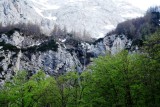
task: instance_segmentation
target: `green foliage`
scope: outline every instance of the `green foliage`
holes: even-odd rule
[[[95,64],[89,68],[93,71],[92,74],[92,84],[88,84],[94,89],[90,88],[88,88],[91,96],[88,96],[90,100],[89,100],[92,105],[92,106],[96,106],[105,107],[106,105],[111,106],[115,105],[116,106],[124,106],[124,98],[123,100],[125,93],[123,86],[120,85],[124,84],[125,86],[124,82],[128,83],[127,78],[126,80],[123,74],[126,71],[122,70],[126,68],[123,68],[124,64],[121,58],[117,59],[118,56],[108,56],[104,57],[99,57],[99,58],[95,60]],[[122,93],[124,94],[119,94]],[[123,81],[124,80],[126,81]]]
[[[149,107],[153,106],[154,107],[158,107],[158,106],[160,102],[160,90],[159,92],[160,86],[160,68],[159,70],[160,63],[156,61],[146,57],[146,55],[141,55],[135,54],[129,55],[127,51],[119,53],[119,54],[114,56],[110,56],[100,57],[94,61],[94,63],[90,68],[88,72],[90,79],[87,83],[87,88],[85,88],[86,95],[83,97],[86,104],[90,105],[94,107],[111,107],[109,106],[118,107],[116,106],[125,107],[140,107]],[[91,73],[89,72],[92,71]]]
[[[148,53],[151,58],[155,60],[158,60],[160,63],[160,28],[158,31],[151,35],[150,36],[146,42],[145,41],[144,47],[145,48],[143,48],[145,53]]]
[[[15,77],[11,81],[7,81],[3,87],[0,92],[0,106],[5,107],[41,107],[41,105],[49,103],[54,103],[52,98],[48,97],[45,99],[46,96],[52,94],[47,92],[51,92],[47,90],[54,90],[54,87],[51,87],[50,84],[54,85],[55,81],[54,82],[53,78],[47,77],[46,76],[42,71],[40,71],[29,79],[28,77],[27,79],[27,72],[23,71],[21,72],[19,71]]]
[[[80,75],[76,72],[70,72],[64,75],[62,75],[57,78],[56,79],[57,83],[60,102],[60,107],[79,107],[82,101],[81,102],[83,89],[81,86]]]

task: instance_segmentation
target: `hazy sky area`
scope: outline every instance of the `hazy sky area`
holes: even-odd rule
[[[159,5],[160,7],[160,0],[125,0],[129,2],[135,6],[139,7],[141,9],[145,10],[152,6],[154,6]]]

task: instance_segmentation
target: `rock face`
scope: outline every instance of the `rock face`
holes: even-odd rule
[[[104,37],[105,34],[112,29],[115,28],[118,23],[123,21],[134,17],[140,16],[144,13],[143,12],[130,4],[122,0],[70,0],[0,0],[0,21],[3,25],[17,23],[21,22],[22,23],[29,23],[38,24],[42,28],[46,35],[51,29],[52,31],[54,24],[60,25],[63,29],[64,25],[70,31],[75,30],[75,31],[83,34],[84,29],[87,33],[88,33],[93,37],[95,38]]]
[[[12,33],[14,34],[1,34],[0,37],[0,81],[11,78],[17,71],[22,70],[26,70],[32,73],[36,72],[36,71],[41,69],[45,71],[46,73],[50,75],[54,75],[70,71],[77,70],[78,72],[82,72],[85,68],[87,65],[91,63],[91,59],[100,55],[104,55],[108,53],[114,54],[130,45],[131,41],[127,40],[124,35],[115,36],[117,35],[108,36],[95,42],[94,44],[90,44],[85,42],[79,42],[75,41],[68,37],[66,37],[65,41],[58,41],[56,42],[49,37],[43,38],[41,37],[37,38],[33,38],[33,35],[28,36],[22,35],[24,34],[18,31],[16,31]]]

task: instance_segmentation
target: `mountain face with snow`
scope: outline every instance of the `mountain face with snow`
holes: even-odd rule
[[[46,34],[54,28],[52,27],[56,24],[63,28],[65,26],[69,32],[73,30],[80,33],[86,32],[90,34],[92,38],[97,38],[102,37],[109,31],[114,28],[115,28],[118,23],[123,21],[137,16],[141,16],[143,13],[141,10],[122,0],[0,0],[0,23],[2,23],[2,25],[12,24],[21,22],[22,23],[28,23],[38,24]]]
[[[49,19],[44,18],[39,15],[39,13],[37,13],[33,5],[33,2],[28,0],[1,0],[0,3],[0,18],[1,16],[0,20],[0,24],[1,22],[4,26],[8,24],[26,23],[30,23],[37,24],[37,25],[42,27],[43,28],[48,31],[50,26],[53,26],[52,20],[51,22]]]

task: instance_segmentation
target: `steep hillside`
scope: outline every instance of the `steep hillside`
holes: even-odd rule
[[[0,34],[0,80],[3,84],[3,81],[12,77],[16,72],[20,70],[24,70],[28,71],[32,74],[41,69],[45,71],[47,75],[48,74],[51,75],[55,75],[75,70],[79,72],[82,72],[92,61],[92,59],[97,57],[100,55],[105,55],[108,53],[114,54],[127,47],[131,45],[132,41],[128,40],[125,36],[126,35],[112,35],[109,37],[105,37],[102,41],[98,41],[94,43],[88,43],[79,39],[72,37],[72,34],[68,33],[61,32],[62,35],[62,33],[66,36],[56,36],[56,39],[54,35],[50,36],[46,36],[31,30],[36,27],[34,25],[30,25],[30,29],[26,29],[27,31],[17,28],[12,29],[8,31],[6,31]]]
[[[115,30],[112,31],[107,34],[107,36],[114,35],[112,34],[119,35],[123,35],[121,34],[127,35],[125,36],[129,39],[132,39],[133,41],[133,45],[139,45],[139,46],[143,44],[143,40],[144,41],[149,38],[149,36],[157,31],[158,28],[159,30],[160,24],[160,6],[154,6],[156,7],[152,7],[147,10],[146,14],[142,17],[137,18],[129,20],[123,22],[118,24]]]

